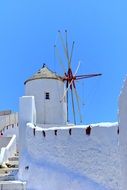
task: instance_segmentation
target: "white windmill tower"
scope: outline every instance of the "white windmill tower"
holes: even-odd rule
[[[44,64],[42,68],[35,74],[32,77],[25,81],[25,96],[34,96],[35,100],[36,112],[36,123],[39,124],[51,124],[62,125],[66,125],[67,119],[67,105],[66,98],[64,98],[64,101],[60,101],[60,100],[64,93],[65,89],[65,87],[63,79],[47,68],[45,64]]]

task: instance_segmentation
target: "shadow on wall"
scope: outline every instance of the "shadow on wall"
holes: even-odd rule
[[[24,176],[27,181],[28,186],[28,190],[42,190],[42,186],[44,190],[61,190],[59,189],[66,190],[110,190],[103,186],[91,180],[87,177],[83,176],[78,173],[76,173],[63,166],[59,164],[55,164],[50,162],[48,162],[45,160],[37,161],[32,158],[29,154],[25,152],[24,154],[26,159],[27,159],[27,163],[29,163],[29,166],[25,167],[24,170]],[[34,174],[33,176],[33,172],[34,170]],[[37,176],[37,178],[34,177]]]

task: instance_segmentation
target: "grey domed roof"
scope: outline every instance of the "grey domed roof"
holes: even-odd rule
[[[57,74],[46,67],[45,64],[44,64],[42,68],[30,78],[25,81],[24,84],[25,84],[30,81],[32,80],[43,79],[54,79],[63,81],[62,77],[58,76]]]

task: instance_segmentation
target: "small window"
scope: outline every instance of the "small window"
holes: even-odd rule
[[[45,99],[48,100],[50,99],[50,96],[49,92],[46,92],[45,95]]]

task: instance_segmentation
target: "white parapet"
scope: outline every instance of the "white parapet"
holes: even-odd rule
[[[122,181],[122,189],[125,190],[127,187],[127,78],[122,89],[119,100],[119,131],[120,129],[119,137],[120,149],[121,165],[122,177],[121,175]]]
[[[104,123],[91,125],[91,130],[90,134],[86,133],[89,125],[85,126],[76,126],[72,125],[66,126],[50,126],[50,128],[35,127],[32,123],[27,123],[26,138],[27,149],[24,153],[22,163],[22,180],[27,181],[27,185],[28,189],[42,190],[42,186],[46,190],[52,189],[53,190],[72,190],[70,189],[77,190],[106,190],[108,189],[121,190],[119,187],[119,181],[120,177],[119,173],[120,169],[119,165],[118,148],[118,144],[117,123]]]
[[[37,123],[36,122],[36,110],[35,105],[34,96],[24,96],[20,98],[19,111],[19,138],[20,136],[19,141],[19,177],[22,181],[23,179],[22,171],[23,169],[24,161],[23,157],[24,159],[24,153],[27,149],[26,138],[26,129],[27,125],[25,125],[29,122],[33,124]]]

